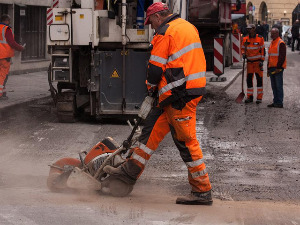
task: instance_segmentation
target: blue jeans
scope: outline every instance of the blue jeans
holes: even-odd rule
[[[283,105],[283,99],[284,95],[283,90],[283,72],[284,70],[280,71],[282,72],[276,74],[270,75],[271,85],[273,92],[273,96],[274,96],[273,100],[273,104],[278,105]],[[271,72],[276,70],[276,68],[269,68],[270,73]]]

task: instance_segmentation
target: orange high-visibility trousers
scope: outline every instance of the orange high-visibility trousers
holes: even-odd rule
[[[196,137],[196,108],[198,103],[202,97],[199,97],[186,103],[185,107],[181,110],[174,109],[171,104],[162,109],[155,107],[150,113],[145,122],[145,125],[142,131],[137,148],[133,149],[133,153],[122,166],[122,170],[135,181],[141,175],[148,161],[157,148],[159,144],[163,139],[167,133],[171,132],[174,141],[179,151],[181,157],[185,163],[188,169],[188,178],[193,192],[205,192],[211,190],[211,186],[203,159],[203,154]],[[173,157],[170,154],[170,159]]]
[[[253,80],[254,74],[255,74],[257,82],[257,98],[258,100],[262,100],[263,96],[263,71],[261,71],[261,69],[259,65],[260,62],[258,61],[256,62],[247,62],[247,98],[249,98],[253,97]]]
[[[0,59],[0,98],[5,92],[5,81],[9,72],[10,66],[10,62],[9,62],[5,59]]]

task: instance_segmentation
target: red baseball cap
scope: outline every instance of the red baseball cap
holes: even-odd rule
[[[149,6],[146,12],[146,19],[144,24],[147,25],[149,24],[149,17],[154,14],[161,11],[168,10],[168,6],[165,4],[161,2],[156,2]]]

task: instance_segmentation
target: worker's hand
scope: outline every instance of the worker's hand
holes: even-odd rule
[[[259,66],[259,67],[263,67],[263,61],[260,61]]]
[[[26,45],[26,43],[22,45],[23,49],[24,52]]]
[[[274,74],[280,73],[282,70],[283,69],[276,69],[274,72]]]
[[[271,72],[268,68],[267,73],[267,77],[270,77],[271,73]]]

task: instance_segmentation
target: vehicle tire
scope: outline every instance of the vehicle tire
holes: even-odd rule
[[[49,189],[53,192],[61,192],[71,188],[67,188],[67,180],[72,170],[70,169],[73,167],[81,167],[81,163],[80,160],[73,158],[64,158],[59,160],[53,164],[52,165],[56,167],[50,167],[49,175],[47,181],[47,185]],[[71,166],[69,167],[71,168],[66,171],[63,170],[65,166]],[[58,167],[62,169],[55,168]]]

